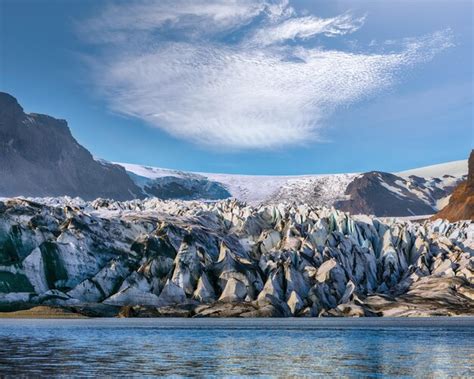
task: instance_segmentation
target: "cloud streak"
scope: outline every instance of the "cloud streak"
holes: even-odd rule
[[[330,37],[339,36],[352,33],[358,30],[364,23],[366,17],[353,18],[349,13],[332,18],[325,19],[312,16],[290,18],[276,25],[270,27],[259,29],[253,39],[254,43],[268,45],[289,40],[300,39],[307,39],[319,34],[323,34]]]
[[[138,118],[174,136],[204,146],[235,149],[254,149],[271,148],[317,141],[319,133],[329,115],[337,108],[363,99],[394,84],[399,73],[408,67],[433,58],[436,53],[450,46],[450,32],[439,32],[418,38],[405,40],[398,52],[365,54],[309,47],[297,42],[319,35],[335,37],[355,32],[363,25],[365,17],[353,17],[347,14],[325,19],[309,16],[299,17],[287,2],[247,1],[182,1],[168,2],[139,2],[130,7],[116,4],[105,9],[100,16],[84,24],[81,32],[103,46],[104,53],[93,66],[98,86],[114,111]]]

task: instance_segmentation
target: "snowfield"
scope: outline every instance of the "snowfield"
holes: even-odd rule
[[[113,162],[123,167],[130,173],[137,183],[146,183],[146,179],[152,180],[170,176],[184,178],[199,178],[206,179],[220,183],[238,200],[253,204],[268,203],[288,200],[289,198],[308,201],[310,196],[314,194],[315,187],[321,191],[320,196],[323,205],[330,205],[336,200],[344,198],[344,191],[348,184],[357,174],[335,174],[317,175],[285,176],[245,175],[190,172],[124,163]]]
[[[427,166],[419,168],[399,172],[396,174],[403,177],[407,177],[413,175],[422,177],[426,178],[430,177],[433,178],[437,177],[441,177],[445,175],[450,175],[454,177],[460,177],[467,174],[468,170],[468,159],[464,160],[461,160]]]

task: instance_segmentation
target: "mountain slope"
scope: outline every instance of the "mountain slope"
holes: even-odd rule
[[[359,176],[352,181],[347,187],[345,192],[350,199],[334,203],[336,208],[353,213],[358,213],[373,214],[379,216],[394,216],[421,215],[433,213],[433,208],[419,197],[405,187],[397,184],[397,181],[400,182],[400,178],[392,174],[381,172],[370,172]]]
[[[412,175],[405,177],[383,172],[374,171],[362,174],[354,179],[347,187],[345,193],[349,199],[337,202],[333,205],[338,209],[354,213],[373,214],[379,216],[405,216],[428,215],[435,213],[439,208],[443,206],[457,183],[462,180],[463,176],[457,177],[449,175],[444,175],[440,178],[423,177]]]
[[[74,139],[65,121],[41,114],[26,114],[15,98],[5,93],[0,93],[0,178],[0,196],[58,196],[62,195],[79,196],[85,199],[93,199],[99,197],[104,197],[125,200],[143,196],[140,190],[130,178],[122,167],[105,162],[99,162],[93,159],[92,155]]]
[[[130,176],[147,196],[163,199],[200,200],[219,200],[231,197],[231,195],[221,182],[210,180],[202,175],[172,170],[161,169],[131,164],[117,164],[124,167]]]

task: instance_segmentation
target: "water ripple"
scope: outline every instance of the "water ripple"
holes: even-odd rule
[[[145,375],[152,376],[274,376],[282,377],[301,376],[353,376],[376,377],[385,375],[397,377],[472,376],[474,371],[474,323],[473,319],[396,321],[376,320],[367,321],[339,320],[332,321],[310,320],[224,320],[156,319],[152,320],[110,319],[87,320],[0,320],[0,374],[14,376],[123,376]]]

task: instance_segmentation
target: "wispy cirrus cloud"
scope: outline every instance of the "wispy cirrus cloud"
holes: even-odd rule
[[[253,149],[270,148],[316,140],[325,120],[336,108],[359,100],[393,85],[399,73],[410,66],[433,58],[435,54],[451,45],[450,31],[444,31],[402,41],[397,51],[388,53],[359,53],[325,49],[321,47],[310,47],[297,42],[319,35],[338,37],[357,31],[364,24],[365,16],[357,17],[346,14],[324,19],[313,16],[300,17],[286,1],[230,1],[178,0],[158,2],[141,1],[132,3],[114,3],[105,8],[101,15],[84,23],[81,28],[81,33],[102,46],[105,53],[94,61],[95,80],[113,110],[120,113],[136,117],[177,137],[202,145],[222,148]]]
[[[169,0],[134,0],[126,2],[112,1],[108,3],[100,14],[88,20],[83,20],[77,25],[82,36],[92,43],[125,43],[138,34],[149,33],[159,38],[166,35],[171,39],[175,37],[200,38],[205,35],[212,35],[224,30],[235,28],[246,24],[255,17],[265,12],[269,17],[279,17],[290,8],[284,6],[285,2],[272,3],[259,0]]]
[[[308,39],[318,34],[322,34],[333,37],[353,33],[363,26],[366,16],[355,18],[349,14],[345,14],[331,18],[320,18],[312,16],[298,17],[290,18],[271,26],[262,28],[258,30],[253,38],[253,42],[265,45],[297,39]]]

